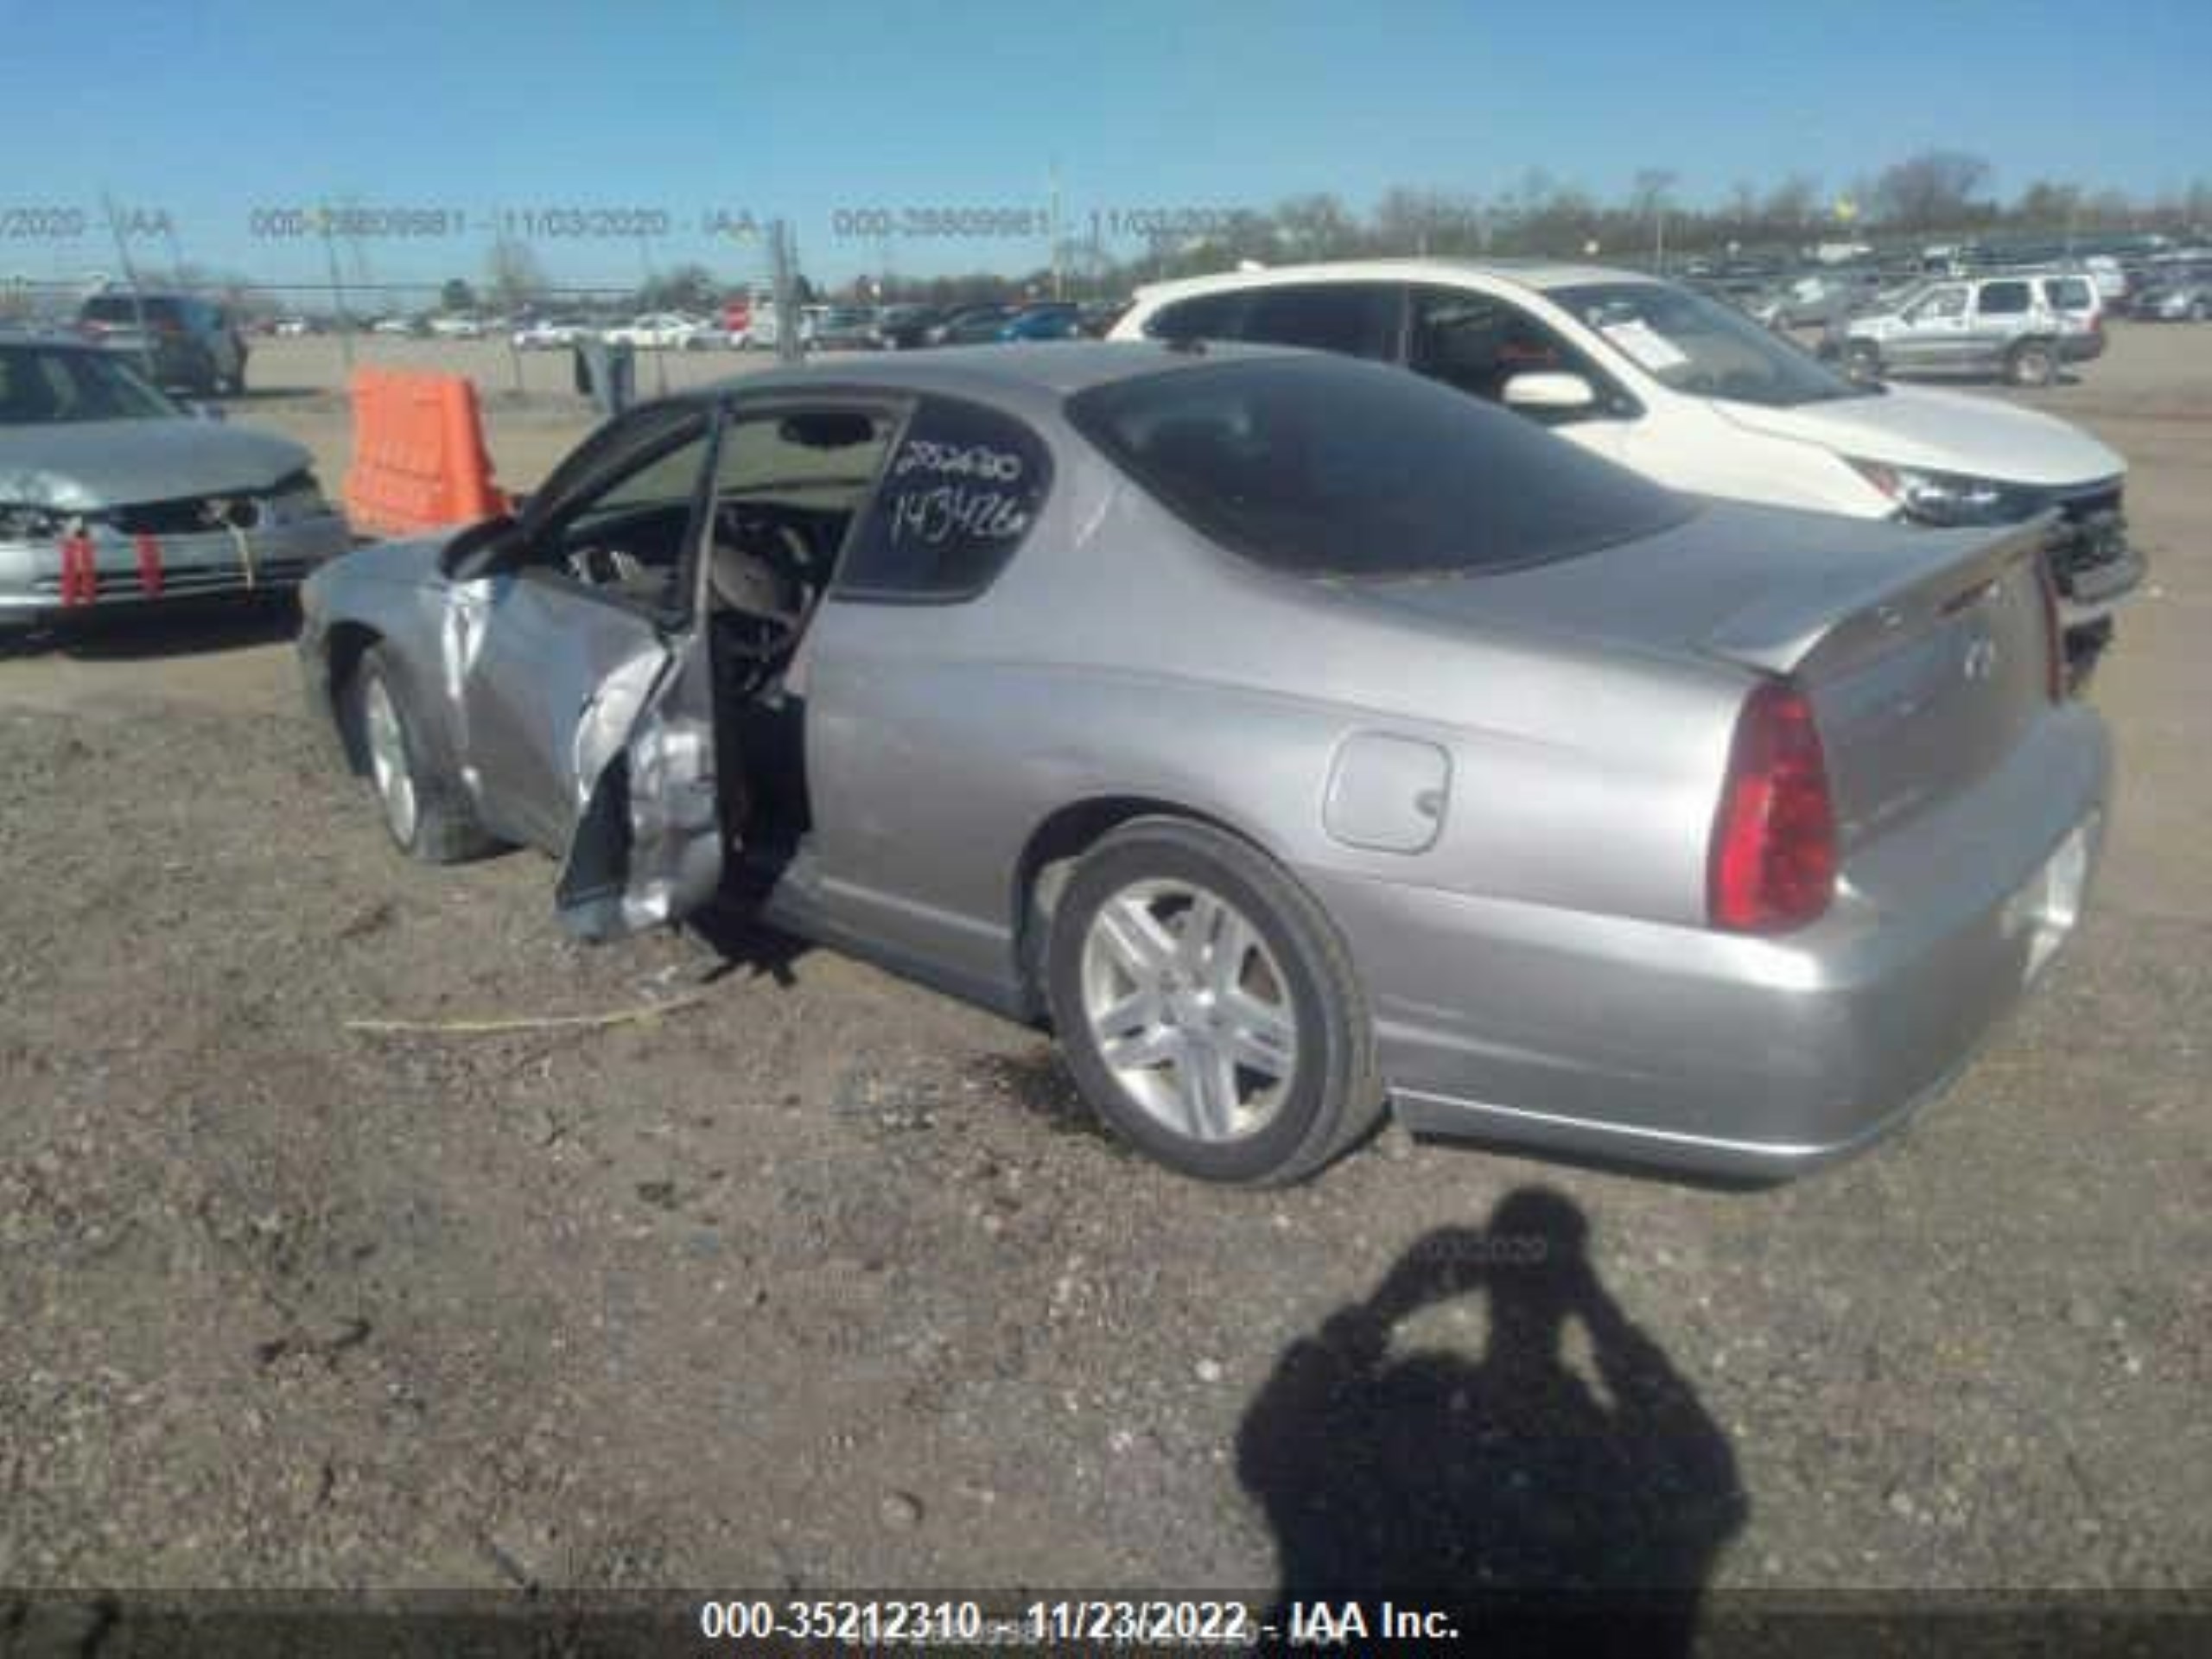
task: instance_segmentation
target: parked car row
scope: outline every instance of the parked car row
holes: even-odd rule
[[[2130,315],[2141,321],[2201,322],[2212,318],[2212,255],[2201,258],[2164,263],[2145,268],[2130,303]]]

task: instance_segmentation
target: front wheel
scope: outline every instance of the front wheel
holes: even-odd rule
[[[350,735],[378,797],[385,826],[395,843],[410,857],[429,863],[451,863],[483,855],[497,845],[479,824],[470,804],[456,782],[442,774],[431,760],[418,720],[380,646],[365,652],[350,683],[348,702]]]
[[[1383,1109],[1370,1024],[1349,951],[1321,907],[1281,868],[1246,844],[1205,826],[1173,819],[1140,819],[1108,836],[1075,868],[1052,916],[1046,961],[1048,1001],[1072,1073],[1090,1105],[1123,1137],[1177,1172],[1214,1182],[1275,1185],[1295,1181],[1321,1168],[1375,1126]]]

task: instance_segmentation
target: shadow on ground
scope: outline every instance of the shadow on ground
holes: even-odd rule
[[[288,592],[256,601],[180,600],[139,610],[86,616],[6,639],[3,654],[20,657],[54,654],[83,660],[117,660],[196,655],[291,640],[297,636],[300,624],[296,602]]]
[[[1439,1229],[1411,1247],[1368,1298],[1344,1307],[1288,1349],[1248,1410],[1237,1440],[1238,1477],[1267,1514],[1277,1541],[1281,1582],[1274,1623],[1283,1629],[1291,1605],[1398,1596],[1401,1605],[1490,1608],[1501,1622],[1476,1637],[1483,1652],[1557,1649],[1556,1615],[1601,1611],[1631,1652],[1661,1655],[1688,1653],[1704,1586],[1723,1545],[1745,1524],[1749,1510],[1727,1438],[1658,1346],[1630,1320],[1599,1281],[1586,1252],[1587,1222],[1575,1204],[1549,1189],[1522,1188],[1500,1201],[1487,1230]],[[1468,1294],[1489,1294],[1488,1346],[1478,1363],[1451,1351],[1394,1346],[1394,1332],[1415,1313]],[[1571,1324],[1586,1335],[1594,1378],[1570,1368],[1563,1342]]]
[[[747,912],[741,903],[717,903],[694,915],[687,925],[721,958],[700,982],[708,984],[734,972],[766,978],[782,988],[795,983],[791,965],[813,948],[809,941],[768,925]]]

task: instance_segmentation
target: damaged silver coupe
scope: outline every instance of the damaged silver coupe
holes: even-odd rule
[[[1050,1020],[1083,1092],[1121,1133],[1172,1166],[1212,1180],[1282,1181],[1313,1171],[1394,1109],[1415,1128],[1758,1178],[1789,1174],[1866,1146],[1953,1076],[2074,928],[2100,849],[2109,759],[2097,715],[2068,696],[2040,526],[1934,531],[1683,497],[1421,378],[1341,358],[1253,347],[1133,344],[1002,347],[765,374],[645,405],[602,427],[512,518],[349,553],[306,585],[301,650],[309,689],[404,849],[435,862],[522,842],[556,856],[558,911],[578,933],[603,938],[726,902],[1022,1018]]]

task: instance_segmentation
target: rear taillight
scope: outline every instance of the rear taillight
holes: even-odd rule
[[[2042,602],[2046,645],[2046,690],[2050,702],[2062,702],[2067,691],[2068,667],[2056,575],[2048,554],[2037,561],[2038,584]]]
[[[1835,823],[1824,752],[1808,701],[1786,680],[1762,682],[1747,698],[1738,717],[1708,858],[1708,911],[1713,925],[1733,931],[1764,933],[1782,931],[1809,923],[1823,912],[1833,897],[1836,868]]]

